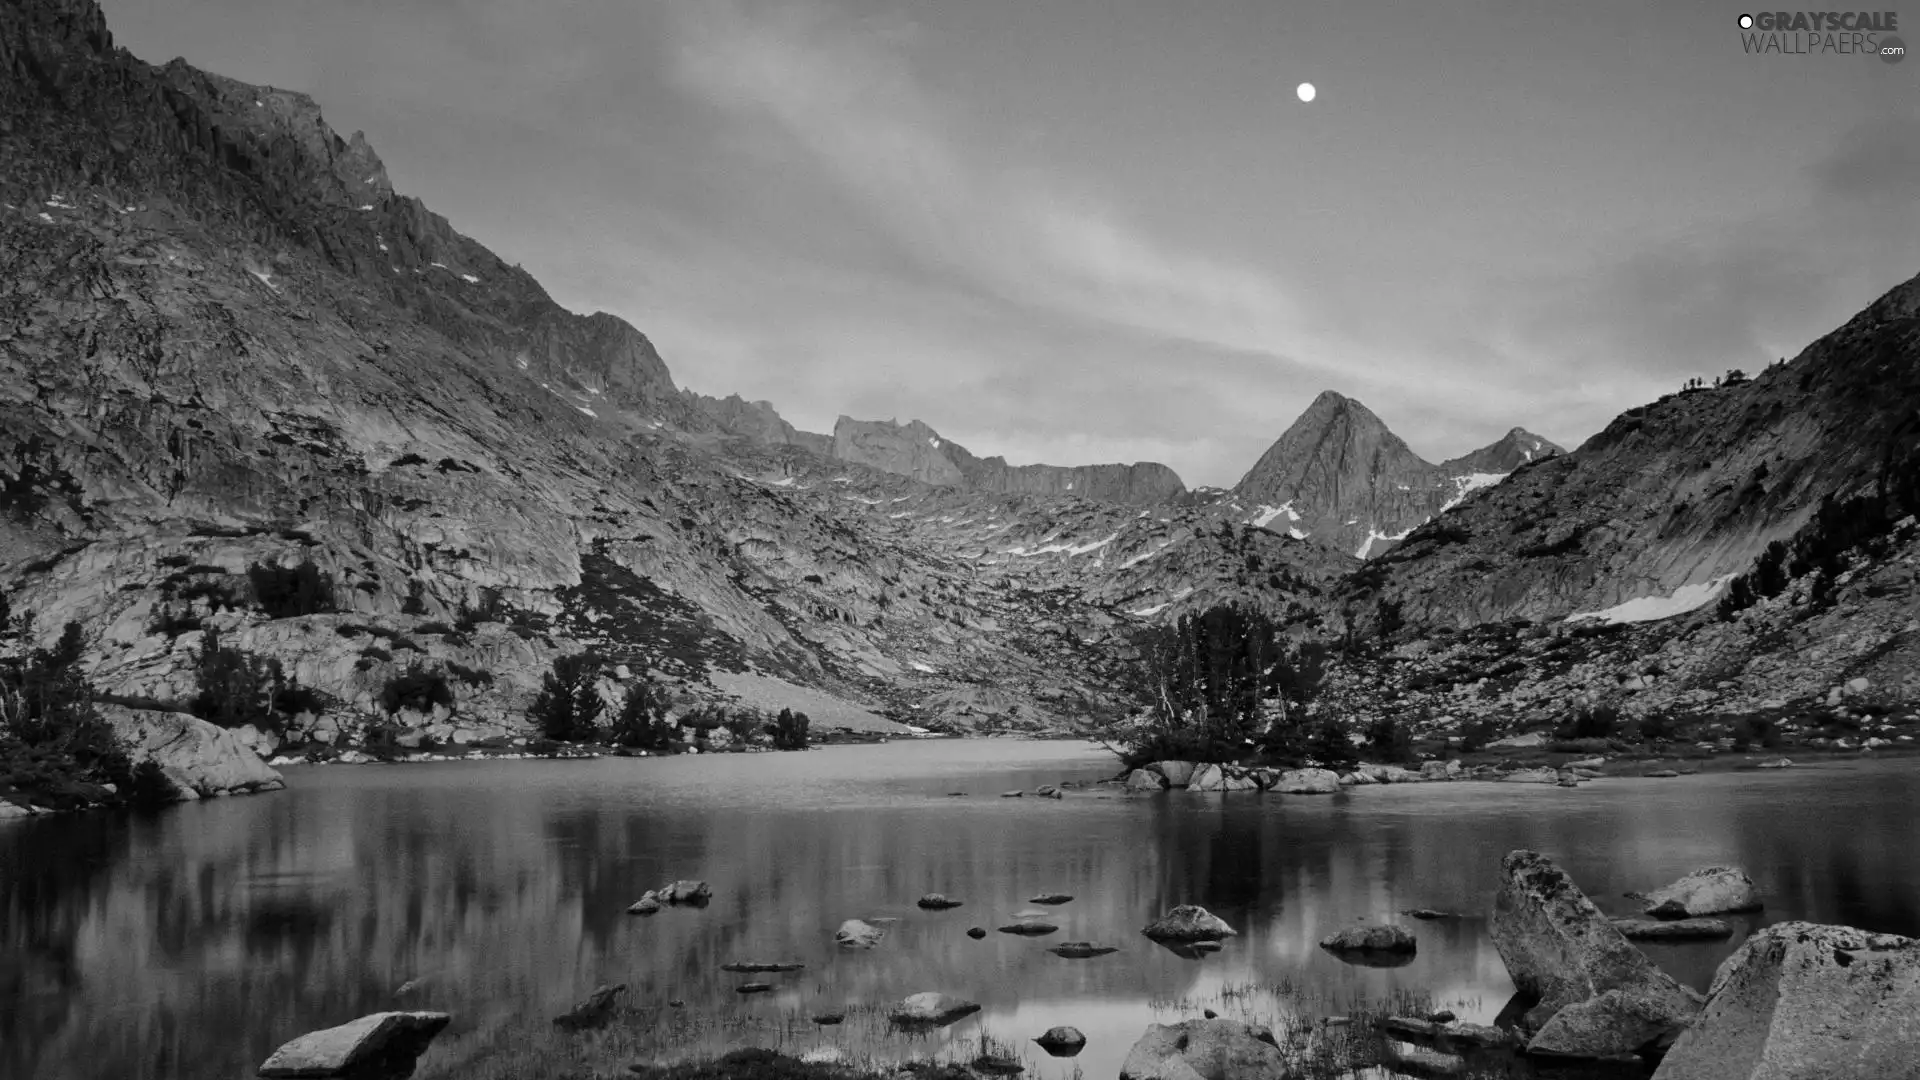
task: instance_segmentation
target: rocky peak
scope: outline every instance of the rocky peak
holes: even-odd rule
[[[1520,427],[1515,427],[1493,443],[1457,458],[1450,459],[1440,465],[1441,471],[1450,476],[1509,474],[1527,464],[1566,452],[1561,447]]]
[[[1234,488],[1234,497],[1250,522],[1304,535],[1363,558],[1378,557],[1422,523],[1446,511],[1480,488],[1491,485],[1523,463],[1560,449],[1518,427],[1493,444],[1436,466],[1420,458],[1363,403],[1333,391],[1322,391]]]

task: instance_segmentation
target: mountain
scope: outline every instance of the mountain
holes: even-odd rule
[[[1896,437],[1907,438],[1920,408],[1920,278],[1897,286],[1786,364],[1770,366],[1756,377],[1675,393],[1622,414],[1571,453],[1525,462],[1504,481],[1413,533],[1380,563],[1363,598],[1399,604],[1406,619],[1459,626],[1518,617],[1540,620],[1695,590],[1747,569],[1771,541],[1787,539],[1807,525],[1826,496],[1845,497],[1875,487]]]
[[[981,459],[917,419],[903,426],[893,421],[858,421],[842,415],[836,423],[832,443],[832,456],[938,485],[964,487],[974,491],[1058,496],[1067,495],[1128,505],[1149,506],[1181,502],[1188,492],[1177,474],[1163,464],[1150,462],[1069,467],[1046,465],[1011,466],[1000,456]]]
[[[1259,530],[1228,528],[1185,506],[1142,508],[1078,497],[1084,489],[1145,502],[1180,486],[1155,467],[1037,470],[930,445],[968,484],[927,484],[837,453],[838,440],[796,430],[765,403],[686,392],[643,332],[608,314],[578,315],[559,307],[535,280],[392,186],[366,139],[335,135],[310,97],[202,73],[181,61],[155,68],[118,49],[92,0],[0,0],[0,427],[0,586],[44,640],[71,619],[87,630],[89,675],[106,693],[175,707],[191,698],[203,629],[218,629],[224,644],[279,661],[326,706],[296,718],[295,736],[330,739],[388,727],[445,741],[514,734],[554,657],[593,650],[613,691],[650,671],[690,698],[806,707],[819,726],[1004,725],[1036,729],[1121,708],[1126,633],[1223,599],[1243,598],[1277,612],[1317,605],[1352,560]]]
[[[1332,391],[1323,391],[1231,490],[1234,502],[1243,510],[1253,506],[1251,523],[1312,538],[1361,558],[1378,557],[1414,528],[1459,504],[1471,493],[1495,483],[1524,463],[1561,453],[1560,448],[1517,427],[1492,445],[1435,466],[1421,459],[1364,404]]]

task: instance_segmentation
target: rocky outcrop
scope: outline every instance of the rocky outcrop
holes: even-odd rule
[[[1291,1075],[1288,1063],[1270,1031],[1226,1018],[1208,1018],[1168,1025],[1152,1024],[1130,1049],[1119,1071],[1120,1080],[1284,1080]]]
[[[365,1016],[343,1025],[305,1034],[279,1047],[258,1069],[259,1076],[274,1078],[366,1077],[381,1080],[400,1080],[412,1074],[415,1062],[452,1017],[440,1012],[385,1012]]]
[[[1920,1060],[1920,1029],[1913,1018],[1920,1014],[1920,941],[1837,926],[1786,921],[1755,933],[1717,969],[1705,1008],[1690,1029],[1680,1035],[1654,1075],[1654,1080],[1839,1080],[1868,1077],[1912,1077]]]
[[[182,798],[189,799],[275,790],[284,786],[284,779],[241,742],[234,733],[187,714],[107,705],[100,710],[136,761],[151,760],[159,764]]]
[[[1709,915],[1759,910],[1763,905],[1757,886],[1745,872],[1734,867],[1714,866],[1691,872],[1672,883],[1650,893],[1645,898],[1645,913],[1657,918],[1680,919]]]
[[[1409,537],[1392,553],[1391,572],[1350,596],[1357,608],[1372,612],[1383,599],[1413,625],[1467,625],[1523,617],[1535,621],[1611,609],[1628,601],[1670,599],[1689,586],[1702,595],[1717,578],[1747,571],[1770,542],[1789,539],[1816,514],[1824,498],[1862,493],[1873,485],[1892,446],[1912,438],[1911,419],[1920,408],[1920,349],[1912,330],[1920,307],[1920,277],[1903,282],[1790,360],[1732,385],[1675,393],[1627,411],[1570,453],[1529,464]]]
[[[1700,1009],[1700,998],[1665,974],[1628,941],[1556,865],[1533,851],[1510,852],[1502,861],[1502,878],[1488,930],[1520,994],[1537,1002],[1523,1021],[1532,1034],[1530,1052],[1595,1057],[1635,1054],[1678,1033]]]

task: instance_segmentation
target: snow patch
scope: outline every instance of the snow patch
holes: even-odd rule
[[[1165,602],[1159,604],[1144,608],[1130,610],[1129,614],[1141,617],[1150,617],[1164,610],[1170,605]]]
[[[1151,550],[1132,556],[1120,564],[1120,569],[1128,569],[1141,563],[1156,557],[1176,544],[1178,540],[1167,540]]]
[[[789,476],[770,482],[770,486],[781,487],[790,487],[794,486],[796,482],[796,478]]]
[[[1614,624],[1655,621],[1694,611],[1715,599],[1735,575],[1728,574],[1704,583],[1682,586],[1669,596],[1636,598],[1602,611],[1571,614],[1564,620],[1569,623],[1579,620],[1597,620]]]
[[[1308,534],[1300,530],[1296,527],[1290,526],[1287,531],[1287,535],[1292,538],[1298,540],[1304,540],[1308,538]]]
[[[1290,522],[1296,522],[1300,520],[1300,516],[1294,511],[1290,500],[1278,506],[1272,506],[1262,505],[1250,522],[1253,526],[1263,528],[1278,517],[1284,514]]]
[[[280,291],[279,287],[275,285],[271,279],[271,274],[256,270],[249,269],[249,273],[256,278],[264,285],[276,293]]]
[[[911,661],[909,666],[916,670],[926,673],[934,673],[937,669],[924,663],[916,661]]]
[[[590,417],[597,417],[597,414],[590,408],[583,406],[574,406],[578,411]]]
[[[1356,557],[1362,559],[1367,558],[1372,546],[1376,541],[1385,540],[1396,542],[1403,540],[1418,526],[1411,526],[1397,534],[1384,534],[1375,529],[1370,527],[1368,536],[1356,553]]]
[[[1439,512],[1443,513],[1464,501],[1468,495],[1477,490],[1496,485],[1506,478],[1507,473],[1472,473],[1451,478],[1456,486],[1456,494],[1442,505]]]
[[[48,224],[54,224],[54,220],[50,215],[43,211],[38,214],[38,217],[44,222]]]
[[[476,284],[480,281],[476,276],[468,274],[461,274],[460,276],[465,282]]]
[[[941,445],[940,440],[936,437],[929,437],[929,443],[933,448],[938,449]]]
[[[358,209],[363,212],[375,210],[374,204],[363,204]]]

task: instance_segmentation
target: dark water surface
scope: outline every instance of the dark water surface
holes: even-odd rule
[[[1078,1062],[1087,1077],[1110,1077],[1147,1022],[1188,1017],[1237,987],[1285,983],[1329,996],[1425,990],[1471,1019],[1490,1020],[1513,990],[1484,927],[1502,853],[1523,846],[1550,853],[1610,914],[1632,913],[1623,891],[1654,888],[1694,867],[1725,861],[1746,867],[1770,898],[1767,912],[1738,926],[1800,918],[1920,936],[1920,762],[1883,761],[1657,780],[1603,780],[1578,789],[1478,783],[1370,787],[1330,797],[1185,794],[1002,800],[999,791],[1112,774],[1112,757],[1081,744],[986,741],[885,744],[786,754],[648,760],[518,761],[287,769],[288,791],[183,806],[149,819],[85,816],[0,825],[0,1078],[241,1079],[287,1037],[390,1007],[448,1009],[457,1019],[422,1061],[420,1077],[463,1076],[501,1040],[548,1038],[548,1020],[601,982],[627,982],[645,1015],[671,1015],[678,1046],[844,1044],[920,1057],[986,1033],[1013,1042],[1071,1023],[1091,1040]],[[779,1027],[780,1018],[895,999],[925,989],[958,994],[986,1007],[939,1038],[874,1047],[868,1028]],[[1359,916],[1377,920],[1414,906],[1470,912],[1465,919],[1417,924],[1418,958],[1393,970],[1351,967],[1317,949],[1318,938]],[[1183,901],[1203,904],[1243,931],[1215,956],[1187,960],[1138,936],[1150,917]],[[1048,938],[965,937],[966,927],[1003,925],[1039,891],[1075,894],[1050,917],[1063,931]],[[710,881],[714,903],[641,920],[623,912],[645,890],[678,876]],[[1734,942],[1646,947],[1674,975],[1702,989]],[[846,917],[898,917],[886,942],[869,953],[838,953],[831,932]],[[1061,960],[1043,949],[1068,938],[1107,941],[1122,951],[1092,960]],[[733,959],[805,961],[797,974],[747,977],[718,970]],[[920,912],[913,901],[932,890],[966,901],[952,912]],[[734,988],[749,977],[775,982],[775,992],[744,998]],[[1041,1078],[1071,1076],[1071,1064],[1038,1058]],[[1255,999],[1229,994],[1228,1015]]]

